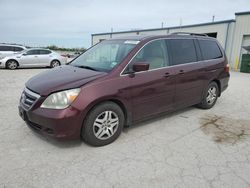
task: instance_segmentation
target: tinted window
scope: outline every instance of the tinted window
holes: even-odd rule
[[[23,48],[19,47],[14,47],[14,51],[20,51],[25,50]]]
[[[26,55],[38,55],[39,54],[39,50],[30,50],[26,52]]]
[[[0,51],[14,51],[14,48],[11,46],[0,46]]]
[[[52,52],[48,50],[39,50],[40,52],[40,54],[50,54]]]
[[[222,57],[222,55],[221,51],[218,46],[216,42],[215,41],[205,40],[199,40],[199,42],[201,50],[203,57],[204,60],[214,59]]]
[[[170,46],[172,57],[172,64],[175,65],[188,63],[197,61],[197,57],[195,48],[194,41],[191,39],[171,39],[166,41],[170,44]]]
[[[169,59],[167,56],[166,51],[166,45],[164,41],[165,40],[157,40],[148,44],[141,49],[139,53],[135,56],[133,60],[128,67],[129,68],[125,71],[127,72],[132,71],[132,67],[134,63],[140,62],[144,62],[149,63],[149,69],[155,69],[167,66],[168,64],[169,66]]]

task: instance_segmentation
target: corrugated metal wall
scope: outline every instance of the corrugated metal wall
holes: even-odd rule
[[[240,58],[241,54],[243,38],[244,35],[250,35],[250,14],[246,14],[248,15],[236,15],[235,31],[234,34],[232,48],[231,58],[232,62],[232,66],[233,66],[235,70],[238,70],[240,68],[241,56]]]
[[[244,13],[236,13],[236,18],[235,22],[233,21],[213,23],[203,24],[198,25],[178,27],[159,29],[155,29],[144,31],[136,31],[120,32],[109,34],[111,33],[102,34],[98,34],[92,35],[92,45],[97,44],[100,40],[118,37],[130,36],[143,35],[162,35],[171,33],[176,32],[182,32],[205,33],[217,33],[217,38],[220,43],[225,50],[230,64],[231,68],[238,70],[240,66],[241,55],[243,36],[246,35],[250,35],[250,12]]]

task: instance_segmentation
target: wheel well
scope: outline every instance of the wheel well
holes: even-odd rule
[[[125,121],[125,125],[127,123],[127,119],[128,115],[127,114],[127,110],[124,104],[120,101],[116,99],[110,99],[112,100],[107,100],[115,103],[122,109],[122,110],[124,114]]]
[[[17,60],[13,59],[9,59],[6,63],[5,67],[7,68],[7,63],[10,61],[15,61],[19,67],[19,62]]]
[[[61,66],[61,62],[57,59],[53,59],[50,63],[50,64],[54,61],[60,62],[59,63]]]
[[[219,91],[219,95],[218,96],[222,95],[221,94],[221,84],[219,80],[215,79],[210,82],[214,82],[218,85]]]
[[[96,106],[106,102],[112,102],[118,105],[122,110],[124,114],[125,124],[124,126],[129,126],[131,123],[131,119],[125,106],[120,100],[114,99],[110,99],[106,100],[100,101],[91,106],[91,108],[89,108],[86,116],[85,117],[89,114],[89,111],[90,113],[92,109]]]

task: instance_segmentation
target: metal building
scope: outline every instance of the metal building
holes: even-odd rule
[[[135,30],[131,31],[127,31],[113,32],[92,34],[92,45],[93,45],[103,40],[118,37],[128,36],[143,35],[161,35],[168,34],[176,32],[187,32],[200,33],[204,33],[212,37],[216,37],[220,43],[224,48],[226,52],[231,68],[235,70],[239,70],[241,68],[242,54],[250,54],[250,11],[248,12],[241,12],[235,13],[235,20],[228,20],[205,23],[190,25],[171,27],[151,29]],[[249,71],[250,69],[250,63],[249,65]]]

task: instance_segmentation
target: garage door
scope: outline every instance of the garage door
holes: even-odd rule
[[[245,72],[250,73],[250,35],[247,35],[243,37],[242,47],[241,54],[241,63],[240,70],[241,72]]]

